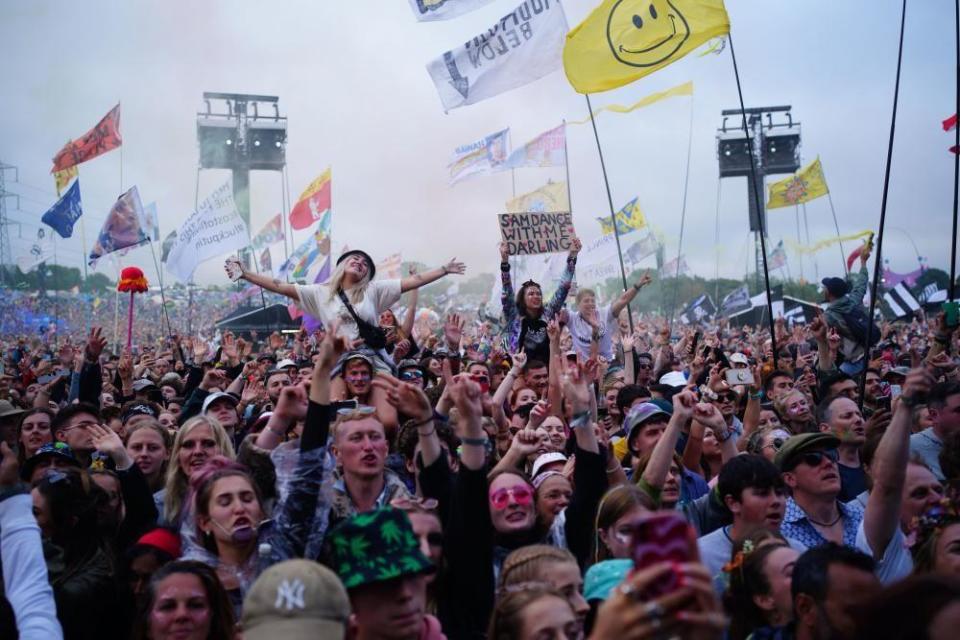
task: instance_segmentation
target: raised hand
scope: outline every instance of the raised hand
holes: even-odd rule
[[[685,388],[685,390],[675,394],[673,398],[673,416],[677,416],[681,418],[685,421],[689,420],[693,416],[694,408],[697,403],[696,395],[691,391]]]
[[[345,337],[338,335],[338,330],[339,326],[336,322],[331,325],[330,329],[324,337],[319,346],[319,358],[316,364],[316,368],[322,368],[328,370],[332,369],[334,365],[341,355],[352,348],[351,342]]]
[[[444,337],[450,349],[458,349],[462,338],[464,321],[458,314],[454,313],[448,315],[444,324]]]
[[[89,334],[84,351],[86,360],[91,363],[97,361],[100,355],[107,344],[107,340],[102,337],[102,327],[92,327]]]
[[[249,382],[245,385],[241,394],[241,404],[248,405],[256,404],[259,397],[265,393],[264,383],[258,380],[257,381]]]
[[[309,381],[304,381],[299,384],[285,387],[281,390],[275,410],[275,413],[281,417],[294,422],[305,419],[307,414],[308,404],[308,393]]]
[[[562,385],[564,397],[571,403],[571,408],[574,415],[589,410],[590,406],[590,391],[582,365],[578,365],[575,367],[570,367],[562,374]]]
[[[226,373],[222,370],[212,368],[206,371],[199,385],[200,390],[210,391],[215,388],[221,389],[225,389],[229,383]]]
[[[571,245],[569,251],[570,257],[576,257],[582,249],[582,244],[579,238],[574,235],[571,240]]]
[[[203,362],[208,354],[209,348],[207,342],[198,336],[193,342],[193,350],[195,363],[199,364]]]
[[[522,347],[517,353],[513,354],[512,359],[512,369],[517,376],[522,372],[526,365],[528,357]]]
[[[511,444],[511,449],[524,458],[537,452],[541,445],[542,437],[534,428],[525,428],[518,431],[515,435]]]
[[[556,318],[552,318],[547,324],[547,333],[550,343],[559,343],[561,332],[560,325]]]
[[[637,288],[641,288],[652,283],[653,279],[650,274],[648,269],[634,286]]]
[[[455,257],[446,263],[442,268],[446,274],[464,274],[466,270],[466,266],[465,263],[459,262]]]
[[[387,400],[402,414],[413,417],[416,422],[421,422],[430,419],[433,413],[431,404],[425,393],[416,385],[400,381],[391,375],[379,372],[372,382],[372,385],[385,391],[387,395]]]
[[[460,374],[452,378],[450,386],[450,394],[461,416],[468,420],[475,420],[478,425],[482,414],[482,404],[481,399],[482,393],[479,384],[471,380],[467,374]]]
[[[547,400],[539,400],[534,406],[530,413],[527,428],[534,430],[541,425],[549,414],[551,406],[550,402]]]
[[[269,344],[271,349],[275,351],[281,349],[284,345],[284,341],[282,336],[277,332],[273,332],[269,338]]]
[[[507,262],[509,258],[509,253],[508,244],[505,242],[499,242],[499,251],[501,259],[501,262]]]
[[[94,447],[100,452],[107,455],[116,463],[117,467],[123,469],[128,468],[130,459],[123,442],[119,435],[110,428],[100,425],[90,425],[87,429],[92,439]]]
[[[398,361],[404,358],[409,352],[411,348],[411,342],[407,339],[398,341],[394,347],[394,351],[392,355],[395,361]]]
[[[709,403],[697,403],[693,409],[693,416],[696,421],[712,429],[720,440],[722,439],[727,430],[725,421],[721,413],[717,407]]]

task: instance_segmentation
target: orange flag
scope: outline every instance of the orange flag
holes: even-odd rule
[[[91,159],[118,147],[122,144],[119,128],[120,122],[120,104],[118,104],[94,127],[77,140],[68,142],[56,155],[53,159],[54,166],[50,173],[56,173]]]

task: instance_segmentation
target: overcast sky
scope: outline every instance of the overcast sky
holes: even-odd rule
[[[497,216],[512,192],[510,173],[475,178],[448,188],[446,166],[454,147],[510,126],[514,147],[561,122],[586,117],[586,102],[568,84],[562,71],[500,96],[445,114],[424,65],[431,59],[471,38],[514,8],[518,0],[498,0],[477,11],[448,21],[418,24],[406,0],[142,2],[7,0],[0,7],[0,53],[5,61],[0,160],[18,167],[21,180],[6,187],[22,196],[19,211],[8,201],[9,217],[24,226],[11,229],[15,257],[26,251],[44,210],[55,201],[50,160],[67,139],[79,137],[120,100],[124,147],[79,166],[88,249],[116,195],[136,184],[144,202],[157,201],[163,236],[182,222],[194,206],[198,159],[196,120],[204,90],[278,95],[282,114],[289,116],[288,169],[292,198],[330,164],[333,168],[333,246],[362,247],[379,259],[401,250],[405,259],[437,264],[457,255],[472,273],[496,269]],[[820,155],[844,234],[877,227],[893,96],[900,3],[888,0],[727,0],[746,106],[792,105],[794,118],[802,123],[804,162]],[[886,255],[895,271],[912,271],[918,263],[908,232],[931,265],[948,269],[953,177],[952,134],[942,132],[940,121],[955,112],[954,2],[925,0],[909,5],[887,221]],[[598,126],[616,206],[637,195],[647,218],[666,238],[668,256],[676,255],[691,104],[689,98],[675,98],[626,115],[602,114]],[[738,106],[729,48],[720,55],[690,56],[629,86],[592,97],[595,108],[612,102],[625,103],[689,80],[694,80],[692,154],[684,254],[695,273],[712,278],[716,260],[715,222],[719,181],[715,147],[721,109]],[[595,216],[609,214],[595,143],[589,125],[568,127],[573,215],[579,234],[589,240],[600,233]],[[749,258],[746,179],[725,179],[720,187],[719,274],[740,278]],[[278,173],[260,172],[251,179],[253,231],[281,209],[281,182]],[[807,205],[811,238],[836,236],[826,198]],[[564,177],[563,168],[516,171],[517,194]],[[769,213],[770,238],[796,238],[796,223],[791,208]],[[571,28],[587,15],[598,0],[567,0],[563,2]],[[60,263],[81,266],[79,235],[58,244]],[[225,283],[220,258],[201,265],[196,277],[200,283]],[[820,277],[842,270],[836,247],[818,253]],[[200,199],[230,176],[228,172],[204,171],[199,184]],[[137,249],[123,260],[153,272],[149,250]],[[801,266],[791,254],[791,271],[796,278]],[[813,278],[810,258],[803,263],[807,279]],[[99,268],[114,278],[110,261]]]

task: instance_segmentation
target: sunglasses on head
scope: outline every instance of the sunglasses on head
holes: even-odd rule
[[[772,447],[775,451],[779,451],[782,447],[786,440],[782,438],[775,438],[771,443],[764,446],[763,448],[768,448]]]
[[[500,489],[489,495],[490,502],[494,509],[499,510],[505,510],[509,505],[511,495],[515,503],[522,506],[529,505],[533,499],[533,490],[527,485],[523,484],[507,488]]]
[[[337,410],[337,415],[344,416],[354,414],[365,416],[371,415],[375,413],[376,409],[372,406],[360,405],[355,408],[351,407],[345,407]]]
[[[801,463],[811,467],[819,467],[825,458],[836,464],[839,459],[838,451],[834,449],[829,450],[815,451],[802,454],[796,458],[794,466]]]

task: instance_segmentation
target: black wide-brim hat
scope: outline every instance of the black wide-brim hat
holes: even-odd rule
[[[374,277],[376,272],[376,267],[374,262],[370,255],[363,251],[358,249],[353,249],[342,254],[336,261],[336,265],[340,265],[345,259],[353,255],[360,255],[365,259],[368,265],[371,281]]]

